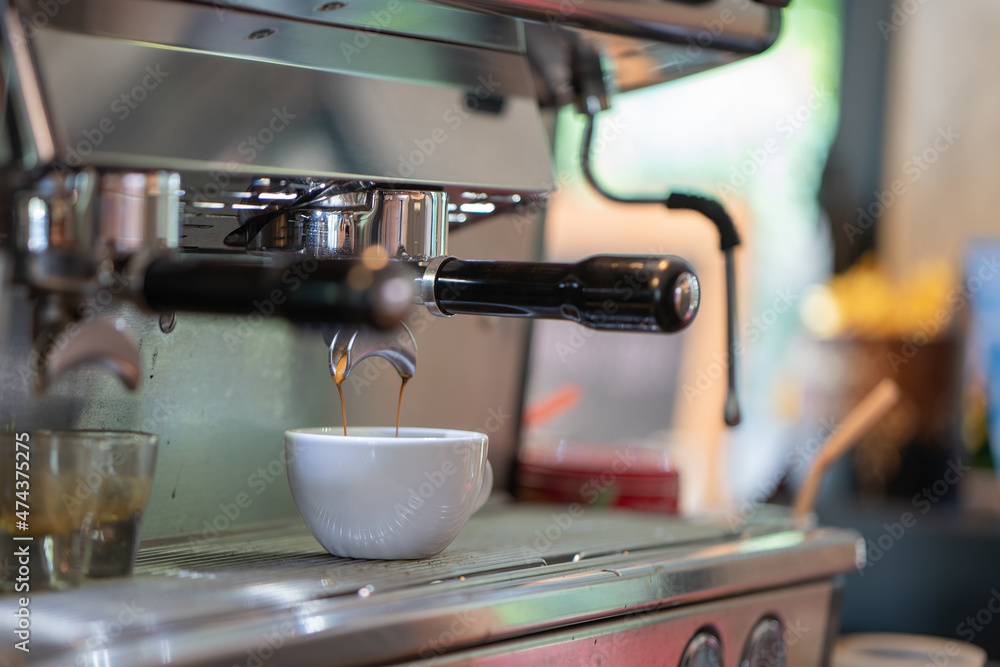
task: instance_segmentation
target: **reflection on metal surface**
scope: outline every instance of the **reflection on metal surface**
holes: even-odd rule
[[[711,0],[699,3],[660,2],[622,2],[612,0],[585,4],[562,2],[543,3],[512,1],[539,22],[526,24],[525,29],[529,55],[546,88],[539,94],[544,104],[569,105],[575,76],[569,44],[581,38],[593,45],[601,53],[609,74],[607,84],[612,92],[626,92],[673,80],[740,60],[765,50],[775,42],[780,32],[781,20],[779,10],[743,0]],[[470,4],[494,4],[472,0]]]
[[[722,644],[713,630],[702,630],[691,639],[682,656],[679,667],[723,667],[724,653]]]
[[[676,280],[673,289],[674,305],[679,317],[683,322],[687,322],[693,319],[699,308],[700,302],[700,288],[698,278],[693,273],[685,272]]]
[[[16,278],[36,291],[32,332],[34,344],[21,377],[30,376],[30,385],[37,391],[45,390],[71,369],[89,362],[99,364],[112,372],[129,390],[136,390],[141,376],[139,349],[134,341],[110,322],[95,320],[99,308],[128,293],[129,281],[117,263],[127,258],[176,249],[180,237],[179,174],[167,171],[134,172],[90,169],[50,172],[13,193],[13,240]]]
[[[37,391],[44,391],[58,380],[68,371],[83,364],[92,363],[102,365],[120,380],[126,388],[133,391],[137,389],[141,381],[141,357],[136,343],[131,337],[119,330],[105,319],[79,324],[72,335],[65,335],[61,345],[53,346],[45,357],[45,363],[41,366],[36,387]]]
[[[362,246],[366,248],[375,246],[383,248],[389,257],[407,257],[425,260],[447,254],[448,199],[446,194],[438,192],[383,191],[380,194],[380,212],[378,225],[363,231]]]
[[[17,192],[14,204],[16,232],[14,240],[16,249],[28,255],[21,269],[27,272],[26,279],[35,286],[49,286],[58,289],[69,279],[95,276],[101,262],[135,252],[166,250],[177,248],[180,234],[179,174],[167,171],[138,172],[85,170],[53,172]]]
[[[706,0],[694,3],[674,0],[657,2],[610,0],[588,0],[585,4],[558,0],[436,0],[444,4],[488,11],[547,24],[550,30],[567,27],[685,45],[692,43],[702,47],[709,46],[721,50],[756,53],[769,47],[776,36],[769,32],[778,10],[757,3],[738,0]]]
[[[413,378],[416,370],[417,354],[417,346],[412,334],[404,323],[395,329],[383,332],[364,327],[331,325],[324,327],[323,334],[330,350],[329,363],[331,376],[336,378],[339,372],[342,379],[346,379],[357,365],[368,357],[377,356],[387,360],[403,379]],[[344,368],[339,368],[340,361],[346,357]]]
[[[21,166],[28,169],[49,163],[56,158],[56,144],[58,140],[51,113],[46,100],[26,34],[26,28],[30,25],[18,10],[5,1],[1,3],[2,17],[0,24],[0,39],[2,43],[2,61],[11,65],[4,68],[2,85],[17,118],[23,126],[20,132],[12,128],[22,145]]]
[[[348,50],[364,48],[370,35],[380,33],[394,34],[510,51],[523,51],[523,37],[520,23],[513,19],[490,13],[472,12],[438,3],[421,0],[394,0],[380,3],[358,2],[338,2],[318,3],[314,0],[194,0],[206,5],[211,5],[221,17],[235,10],[250,11],[299,20],[357,29],[361,32],[345,46]]]
[[[150,0],[96,0],[65,5],[31,40],[61,141],[55,148],[55,161],[64,164],[98,164],[133,169],[195,170],[215,175],[215,190],[224,189],[236,174],[371,180],[484,188],[493,191],[538,192],[552,188],[551,160],[525,55],[376,33],[363,33],[367,45],[357,54],[343,50],[360,33],[336,27],[276,18],[262,21],[260,14],[232,9],[221,22],[214,8],[191,3]],[[263,25],[278,29],[266,39],[244,39]]]
[[[225,238],[226,245],[264,252],[283,252],[300,253],[320,259],[355,257],[408,259],[426,261],[445,252],[447,245],[448,222],[447,217],[448,206],[446,193],[373,188],[371,183],[324,183],[311,180],[295,181],[280,179],[257,178],[248,192],[219,192],[219,202],[207,202],[218,215],[225,215],[227,207],[240,219],[241,226]],[[196,208],[206,208],[205,203],[196,200],[185,202]]]
[[[786,645],[782,624],[777,619],[768,617],[758,622],[747,639],[741,660],[740,667],[786,667],[788,647]]]
[[[220,519],[232,528],[272,520],[299,521],[279,462],[282,433],[288,428],[336,423],[332,410],[338,397],[327,367],[328,349],[317,330],[294,327],[274,314],[265,317],[271,303],[259,300],[260,308],[250,306],[234,316],[178,313],[176,328],[168,335],[161,330],[158,317],[121,300],[106,298],[123,285],[120,280],[92,300],[84,299],[85,314],[113,322],[124,321],[124,328],[140,345],[143,385],[131,395],[101,369],[90,364],[69,372],[44,396],[29,392],[41,371],[32,350],[35,302],[24,285],[6,283],[2,291],[12,307],[6,323],[7,345],[0,359],[0,423],[28,430],[43,428],[100,428],[149,431],[159,434],[163,443],[149,509],[141,530],[147,539],[214,529],[212,522]],[[527,322],[506,319],[486,328],[475,318],[439,320],[419,310],[407,319],[424,356],[419,382],[436,390],[407,392],[402,423],[412,423],[416,414],[425,422],[482,431],[496,409],[509,412],[519,399],[519,370],[507,361],[523,357]],[[453,241],[457,253],[473,256],[485,247],[505,258],[528,259],[536,258],[538,234],[510,234],[511,225],[525,223],[523,218],[498,217],[459,234]],[[400,384],[393,371],[383,372],[377,360],[358,369],[345,386],[351,401],[352,419],[361,424],[384,421],[386,404],[396,405]],[[218,217],[186,215],[182,244],[222,249],[225,233],[240,225],[236,217]],[[498,487],[505,485],[514,455],[517,419],[508,419],[490,434],[490,459],[498,473]],[[249,493],[254,502],[231,521],[220,514],[219,505],[230,504],[239,493]],[[470,375],[494,379],[473,393],[453,378]],[[217,282],[205,282],[198,290],[217,288]],[[266,262],[268,258],[242,258],[246,261]],[[527,229],[538,230],[536,218]],[[42,338],[47,347],[54,339]]]
[[[339,665],[430,657],[438,651],[427,643],[451,627],[457,615],[469,619],[466,630],[455,638],[452,650],[568,625],[705,602],[715,599],[825,579],[853,567],[855,533],[827,529],[806,533],[797,548],[749,552],[726,548],[782,528],[781,524],[754,526],[741,538],[722,526],[700,526],[649,515],[591,511],[561,521],[558,507],[522,507],[474,516],[452,546],[438,557],[419,561],[358,561],[324,556],[312,537],[286,529],[274,533],[213,540],[200,538],[141,551],[136,573],[161,572],[168,579],[141,577],[89,589],[33,598],[32,614],[37,623],[32,646],[44,665],[73,659],[65,651],[93,644],[91,630],[121,611],[116,600],[129,599],[143,612],[114,642],[99,646],[103,665],[124,665],[167,649],[172,660],[188,663],[237,660],[261,637],[278,631],[286,639],[274,654],[282,663]],[[812,585],[808,606],[801,605],[821,627],[829,606],[829,583]],[[755,606],[754,618],[744,619],[743,637],[721,637],[728,644],[740,646],[762,610]],[[11,624],[6,600],[0,605],[2,624]],[[571,555],[591,551],[595,555],[574,560]],[[84,649],[84,661],[98,656]],[[704,547],[715,544],[709,556]]]
[[[448,653],[440,641],[429,645],[424,653],[428,659],[403,663],[409,667],[507,667],[514,659],[519,667],[550,667],[554,665],[663,665],[667,667],[678,665],[689,638],[702,628],[709,626],[716,627],[726,643],[738,645],[760,614],[780,607],[803,629],[808,628],[789,649],[790,664],[805,666],[822,665],[826,649],[822,628],[837,624],[839,620],[830,610],[831,588],[828,583],[817,583],[688,606],[668,611],[641,611],[619,619],[578,626],[569,629]],[[727,664],[733,667],[747,667],[731,654]],[[428,656],[443,653],[435,659]]]

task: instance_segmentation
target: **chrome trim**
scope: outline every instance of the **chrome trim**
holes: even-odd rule
[[[221,22],[212,7],[184,0],[89,0],[85,2],[66,2],[37,32],[37,36],[46,35],[54,28],[84,36],[129,41],[153,47],[164,47],[261,63],[265,62],[361,76],[374,75],[418,85],[422,82],[476,88],[483,73],[492,73],[499,77],[511,64],[523,62],[523,55],[466,46],[316,24],[241,11],[229,12]],[[270,82],[257,77],[242,79],[236,70],[213,78],[211,102],[226,99],[218,87],[231,88],[234,82],[244,89],[243,97],[261,94]],[[533,95],[531,78],[511,78],[503,82],[503,92],[510,95]],[[247,39],[264,27],[275,31],[261,38]],[[31,7],[44,13],[43,0],[32,0]],[[35,51],[43,58],[50,49],[41,44]],[[267,101],[272,106],[279,97],[271,90]],[[206,71],[200,71],[202,87]],[[412,106],[405,110],[411,113],[417,110]]]
[[[564,0],[435,0],[443,4],[486,11],[548,24],[550,29],[571,28],[677,44],[700,43],[701,35],[716,23],[719,29],[709,33],[706,39],[714,49],[743,53],[757,53],[769,47],[777,37],[770,33],[774,14],[779,14],[779,9],[740,0],[711,0],[694,4],[683,2],[624,2],[620,0],[588,0],[584,3]]]
[[[673,287],[673,296],[675,311],[682,322],[686,323],[691,321],[697,313],[700,305],[700,286],[697,275],[686,271],[677,278]]]
[[[448,223],[448,195],[443,192],[422,192],[395,190],[384,190],[379,192],[380,202],[376,223],[364,231],[362,247],[378,246],[391,258],[408,258],[423,262],[447,254]]]
[[[782,16],[780,10],[744,0],[711,0],[699,3],[635,2],[612,1],[579,3],[552,1],[533,3],[529,11],[534,13],[538,21],[525,24],[528,53],[544,84],[539,89],[540,100],[547,105],[574,104],[573,90],[578,72],[572,62],[573,42],[581,39],[592,44],[601,53],[607,74],[607,86],[610,91],[622,93],[670,81],[737,61],[764,51],[775,43],[780,34]],[[529,3],[516,0],[512,3],[523,7]],[[486,4],[481,0],[472,0],[471,4]]]
[[[856,533],[829,529],[804,532],[777,524],[753,526],[742,537],[722,529],[621,512],[572,515],[546,506],[473,517],[454,544],[440,556],[443,567],[435,568],[435,560],[386,562],[333,559],[310,552],[308,568],[296,572],[293,552],[254,553],[253,542],[206,543],[198,548],[222,558],[236,550],[250,568],[200,570],[180,554],[175,576],[108,582],[73,591],[32,597],[32,657],[41,665],[72,661],[73,646],[81,649],[76,664],[206,664],[246,660],[247,649],[272,636],[282,640],[270,648],[279,663],[341,665],[411,659],[426,651],[426,641],[450,630],[458,617],[475,617],[453,642],[454,650],[558,628],[822,580],[855,569]],[[577,525],[607,535],[638,520],[659,522],[667,530],[684,528],[693,538],[678,542],[666,535],[653,547],[590,557],[578,552],[577,558],[536,566],[539,556],[512,557],[536,539],[558,529],[569,547]],[[111,639],[102,634],[122,610],[123,603],[141,611]],[[0,601],[0,627],[10,632],[16,600]],[[483,571],[483,565],[491,561],[493,569],[505,562],[521,565],[510,572]]]
[[[754,627],[748,636],[742,651],[741,664],[747,667],[785,667],[788,663],[788,647],[785,637],[785,630],[781,622],[772,616],[765,616]],[[801,664],[796,659],[793,664]]]
[[[825,657],[828,651],[823,630],[834,616],[831,585],[823,582],[699,604],[668,611],[641,612],[610,621],[600,622],[450,653],[443,646],[451,639],[448,634],[429,640],[425,653],[432,655],[440,651],[443,655],[406,663],[406,667],[508,667],[513,659],[519,667],[550,667],[554,665],[607,665],[617,667],[640,665],[678,665],[689,638],[700,629],[711,627],[718,630],[725,655],[724,666],[729,667],[759,667],[758,663],[745,662],[737,649],[756,619],[779,610],[793,625],[796,631],[794,644],[788,648],[789,664],[797,666],[817,666],[826,664]]]
[[[178,248],[180,236],[180,174],[167,171],[134,172],[85,169],[77,171],[54,171],[28,186],[18,190],[14,196],[15,233],[14,246],[18,253],[20,278],[34,287],[74,292],[96,289],[97,284],[87,284],[114,270],[104,262],[144,251],[163,251]]]
[[[722,642],[716,634],[715,626],[709,629],[699,631],[686,646],[680,660],[680,667],[723,667],[724,655]]]
[[[495,192],[537,193],[551,189],[551,158],[527,58],[522,54],[340,28],[233,11],[220,22],[210,6],[165,0],[94,0],[64,5],[31,39],[37,58],[37,70],[63,141],[55,143],[55,162],[71,167],[88,166],[202,172],[218,185],[234,181],[238,175],[376,181],[416,190],[467,187]],[[245,39],[264,26],[276,30],[264,39]],[[354,44],[360,34],[364,39],[362,50]]]
[[[0,25],[3,53],[3,87],[5,94],[22,107],[17,110],[24,114],[22,121],[27,127],[21,138],[30,140],[30,149],[20,156],[25,169],[50,162],[55,158],[57,139],[50,111],[37,75],[34,57],[20,12],[7,2],[1,2],[3,19]]]
[[[417,344],[410,329],[404,324],[400,324],[398,328],[387,331],[378,331],[365,327],[342,325],[328,325],[323,327],[323,337],[329,348],[329,365],[331,376],[336,379],[340,360],[346,357],[346,366],[341,370],[343,379],[347,379],[354,368],[363,360],[373,356],[381,357],[390,363],[402,379],[408,379],[414,377],[417,360]]]
[[[165,249],[177,247],[179,236],[179,175],[171,172],[99,172],[88,170],[70,174],[52,174],[35,184],[33,188],[20,190],[17,194],[19,216],[17,246],[21,252],[40,253],[63,250],[87,253],[129,253],[147,249]]]
[[[453,315],[448,313],[441,309],[435,291],[437,274],[442,265],[455,257],[443,255],[434,258],[429,262],[420,279],[420,300],[433,315],[441,317],[452,317]]]
[[[241,222],[252,224],[253,218],[270,218],[249,241],[248,248],[256,251],[301,253],[321,259],[368,256],[374,259],[381,257],[419,261],[427,261],[446,252],[448,228],[448,196],[445,192],[398,190],[366,189],[356,191],[336,192],[299,204],[295,203],[282,207],[273,203],[273,198],[296,197],[295,193],[271,191],[254,191],[243,193],[256,196],[242,198]]]
[[[524,51],[522,24],[514,19],[490,13],[472,11],[423,0],[390,0],[377,3],[360,2],[324,3],[320,0],[189,0],[214,7],[220,22],[234,12],[250,12],[360,30],[370,34],[385,33],[516,52]],[[323,10],[326,5],[343,5],[330,10]]]

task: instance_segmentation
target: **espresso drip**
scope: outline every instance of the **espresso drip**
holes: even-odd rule
[[[396,424],[395,436],[398,438],[399,436],[399,429],[401,409],[402,399],[404,390],[407,383],[410,378],[406,377],[403,377],[401,383],[397,407]]]
[[[344,373],[346,369],[347,359],[346,355],[341,357],[336,366],[336,370],[334,378],[339,395],[342,412],[342,420],[345,437],[347,434],[347,426],[346,409],[342,385],[344,381]]]
[[[334,378],[337,388],[339,396],[342,414],[342,419],[345,437],[347,434],[347,428],[346,407],[342,385],[345,379],[344,374],[347,363],[347,357],[343,355],[337,363],[335,370]],[[395,429],[395,436],[399,437],[399,428],[403,395],[406,385],[410,378],[408,377],[403,377],[401,383],[397,406],[396,422]]]

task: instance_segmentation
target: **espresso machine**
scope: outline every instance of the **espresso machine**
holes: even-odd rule
[[[509,664],[821,665],[837,628],[838,577],[864,560],[856,535],[764,513],[741,523],[498,503],[477,514],[447,551],[426,561],[355,561],[328,556],[303,527],[289,495],[280,452],[283,430],[335,422],[333,373],[343,367],[352,423],[386,422],[399,377],[414,379],[407,406],[422,424],[486,431],[498,489],[509,486],[517,442],[529,319],[566,319],[596,329],[666,334],[684,330],[699,312],[700,286],[692,265],[677,256],[596,256],[570,264],[538,262],[546,197],[560,186],[551,158],[555,111],[570,104],[587,117],[590,138],[616,95],[726,64],[766,50],[778,37],[784,0],[561,0],[330,2],[242,0],[25,0],[0,3],[5,129],[0,146],[3,339],[0,421],[7,432],[54,428],[134,429],[159,434],[161,445],[135,576],[33,597],[32,653],[0,647],[0,664]],[[718,226],[730,282],[730,346],[735,345],[733,250],[740,237],[720,204],[698,194],[664,192],[661,205],[697,210]],[[735,371],[730,368],[730,397],[719,416],[738,423]],[[604,190],[590,171],[590,141],[581,158],[595,188]]]

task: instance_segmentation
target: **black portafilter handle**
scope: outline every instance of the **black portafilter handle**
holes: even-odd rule
[[[574,264],[484,261],[440,258],[430,264],[423,278],[422,296],[426,304],[446,315],[467,314],[571,320],[593,329],[671,333],[681,331],[693,321],[700,303],[700,287],[693,269],[684,259],[674,256],[594,256]]]
[[[376,267],[361,259],[318,260],[307,258],[294,262],[271,263],[226,257],[167,257],[155,258],[141,274],[141,297],[150,308],[159,312],[190,311],[255,317],[254,312],[265,318],[275,315],[294,322],[362,324],[388,330],[399,324],[409,312],[414,296],[412,272],[399,263],[391,262]]]

